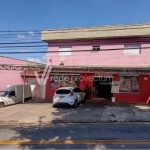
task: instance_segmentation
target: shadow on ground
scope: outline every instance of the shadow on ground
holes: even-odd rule
[[[11,140],[23,140],[27,139],[33,141],[38,140],[42,141],[47,140],[86,140],[91,138],[95,140],[104,140],[117,139],[120,135],[120,133],[123,134],[129,133],[123,138],[130,139],[130,135],[133,134],[135,135],[135,138],[140,138],[139,135],[144,137],[146,132],[150,132],[150,127],[148,124],[146,128],[142,128],[139,132],[137,127],[131,128],[129,124],[127,128],[123,126],[113,124],[109,126],[109,128],[105,127],[105,124],[97,124],[97,127],[93,125],[89,124],[89,128],[83,124],[76,124],[72,126],[72,124],[59,124],[43,125],[43,122],[45,122],[45,117],[48,121],[51,119],[46,117],[53,116],[51,121],[55,123],[60,122],[65,120],[67,122],[76,122],[76,123],[81,121],[82,123],[86,122],[98,122],[102,118],[107,118],[106,114],[109,114],[117,112],[118,116],[121,116],[121,113],[128,117],[130,117],[125,113],[130,109],[130,114],[135,115],[140,118],[140,113],[145,113],[146,115],[145,117],[148,121],[150,113],[150,107],[142,105],[128,105],[119,107],[114,104],[110,104],[109,102],[103,101],[89,101],[83,104],[81,104],[77,109],[65,107],[53,108],[49,108],[50,104],[47,108],[56,110],[51,112],[49,110],[50,115],[43,115],[41,111],[45,111],[40,108],[41,114],[38,119],[38,124],[33,126],[21,126],[13,127],[12,130],[16,131],[16,135],[11,138]],[[42,145],[34,144],[27,145],[21,144],[18,146],[22,149],[78,149],[106,149],[110,147],[107,145],[97,146],[99,145],[80,145],[74,144],[76,145],[48,144],[40,144]],[[43,101],[35,104],[38,105],[43,105],[44,103]],[[104,134],[108,130],[112,134]],[[107,111],[104,114],[105,107],[108,107]],[[111,107],[109,109],[109,105],[115,105]],[[128,148],[124,144],[124,149]],[[31,103],[32,106],[36,103]],[[115,131],[114,126],[117,126]],[[46,104],[51,102],[45,102]],[[119,147],[120,149],[123,147]]]
[[[17,148],[24,149],[109,149],[111,145],[100,144],[102,145],[94,144],[74,144],[73,141],[76,140],[114,140],[123,139],[125,140],[138,139],[138,140],[146,138],[147,140],[150,139],[150,136],[146,136],[150,131],[150,125],[148,124],[143,124],[145,125],[139,124],[87,124],[62,124],[42,125],[40,121],[37,126],[19,126],[11,128],[16,132],[16,135],[11,138],[11,140],[25,140],[27,139],[31,141],[36,141],[43,142],[49,140],[57,141],[60,140],[68,140],[72,141],[72,144],[30,144],[26,144],[20,143],[19,147]],[[128,148],[125,144],[116,145],[118,149],[128,149]],[[139,146],[138,146],[138,148],[144,148]]]
[[[105,108],[108,104],[108,101],[88,101],[85,103],[81,103],[77,108],[67,107],[62,107],[54,108],[57,110],[52,112],[52,115],[56,118],[51,121],[54,123],[60,122],[65,123],[88,123],[100,122],[100,119]]]

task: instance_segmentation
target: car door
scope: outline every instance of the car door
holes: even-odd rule
[[[80,96],[82,102],[84,99],[84,92],[79,88],[78,87],[78,92]]]
[[[73,91],[76,95],[78,101],[79,103],[82,99],[81,98],[80,92],[78,88],[74,88]]]
[[[18,103],[19,102],[16,96],[15,91],[10,91],[8,95],[8,99],[14,103]]]

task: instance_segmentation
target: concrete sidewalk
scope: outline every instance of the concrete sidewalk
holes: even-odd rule
[[[99,123],[120,122],[150,122],[150,105],[128,105],[107,105],[104,103],[99,102],[101,101],[87,101],[86,103],[82,104],[77,108],[76,109],[72,108],[53,108],[51,103],[47,101],[45,102],[41,101],[43,102],[32,102],[23,104],[19,104],[6,107],[0,109],[0,122],[3,123],[75,123],[73,122],[80,123]]]

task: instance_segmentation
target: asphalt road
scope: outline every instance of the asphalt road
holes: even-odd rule
[[[95,149],[93,150],[100,149],[150,149],[150,123],[129,123],[127,124],[63,124],[41,125],[27,126],[16,125],[18,126],[12,125],[0,125],[0,149]]]

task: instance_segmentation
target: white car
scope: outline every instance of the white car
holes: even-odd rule
[[[53,97],[53,107],[55,107],[59,105],[69,105],[74,107],[75,109],[78,105],[78,104],[85,101],[85,93],[78,87],[64,87],[57,89]]]

